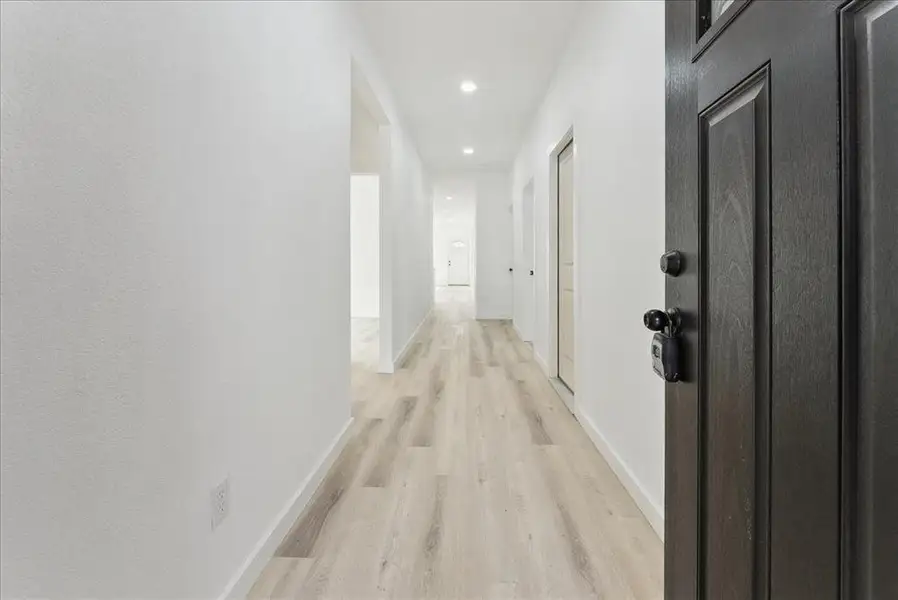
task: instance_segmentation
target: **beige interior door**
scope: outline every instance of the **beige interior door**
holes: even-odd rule
[[[574,314],[574,235],[573,182],[573,141],[558,155],[558,377],[573,393],[575,377],[574,333],[575,329]]]

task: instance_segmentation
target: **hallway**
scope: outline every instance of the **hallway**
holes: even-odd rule
[[[352,436],[316,493],[250,592],[250,598],[567,598],[656,599],[662,597],[662,544],[621,484],[553,390],[533,358],[529,346],[520,341],[507,321],[474,321],[471,288],[438,288],[435,308],[404,364],[394,375],[354,376]]]
[[[898,235],[898,152],[898,0],[742,0],[430,1],[26,2],[0,2],[0,599],[420,600],[898,599],[898,327]]]

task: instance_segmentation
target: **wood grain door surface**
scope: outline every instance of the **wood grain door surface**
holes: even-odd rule
[[[665,597],[669,599],[746,600],[898,599],[898,328],[898,97],[898,1],[736,2],[668,2],[666,15],[667,135],[666,245],[686,257],[681,275],[667,278],[666,302],[683,311],[684,382],[666,386],[666,476]]]

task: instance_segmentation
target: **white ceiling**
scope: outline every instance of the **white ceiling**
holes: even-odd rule
[[[581,6],[576,2],[498,1],[405,1],[383,2],[356,2],[356,8],[424,162],[430,169],[439,171],[511,163],[529,124],[544,94]],[[479,89],[471,96],[460,93],[459,85],[465,78],[475,81]],[[472,156],[463,156],[462,149],[465,145],[476,149]]]
[[[475,211],[475,201],[476,195],[473,183],[468,179],[456,177],[457,178],[441,178],[435,181],[433,186],[434,206],[434,217],[443,221],[455,219],[469,219],[473,223]]]

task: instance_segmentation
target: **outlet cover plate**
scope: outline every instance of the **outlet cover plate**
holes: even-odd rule
[[[228,476],[223,481],[213,488],[210,493],[210,507],[211,529],[214,530],[226,519],[229,513],[230,503],[230,482]]]

